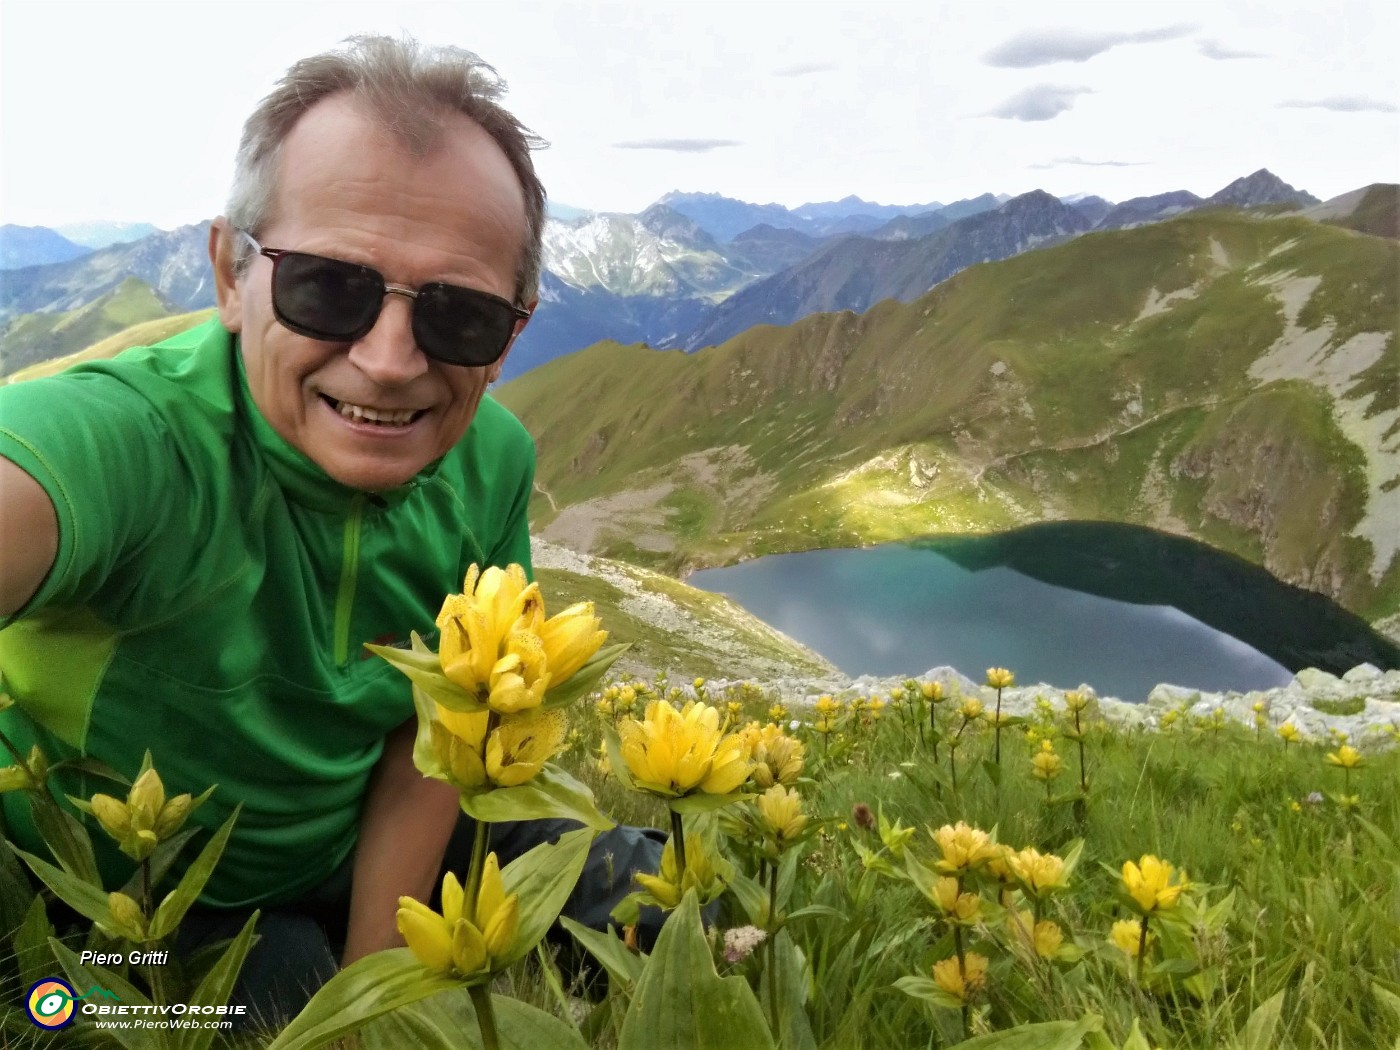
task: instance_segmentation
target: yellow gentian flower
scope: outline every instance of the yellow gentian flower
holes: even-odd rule
[[[1286,722],[1279,726],[1277,732],[1279,736],[1287,744],[1296,743],[1300,738],[1300,732],[1296,725],[1291,722]]]
[[[1008,863],[1015,876],[1031,895],[1040,896],[1052,890],[1066,888],[1063,859],[1051,854],[1044,854],[1033,848],[1028,847],[1009,856]]]
[[[486,744],[485,757],[485,773],[491,784],[500,787],[514,787],[532,780],[543,766],[561,748],[567,733],[567,723],[561,712],[546,712],[506,720],[492,732]]]
[[[1176,871],[1172,865],[1152,855],[1143,855],[1138,863],[1131,861],[1125,862],[1122,869],[1122,881],[1127,892],[1144,914],[1174,908],[1188,884],[1185,873],[1181,872],[1179,882],[1172,881]]]
[[[758,787],[766,790],[775,784],[792,785],[802,773],[804,758],[804,747],[801,742],[785,734],[779,726],[770,723],[756,734],[746,735],[751,747],[751,759],[755,764],[751,775],[754,782]]]
[[[147,768],[134,782],[124,802],[103,793],[95,794],[90,800],[72,799],[76,806],[95,817],[100,825],[118,844],[122,853],[139,862],[146,859],[162,841],[176,833],[193,810],[207,795],[197,801],[187,792],[167,799],[163,782],[154,768]]]
[[[1031,760],[1032,770],[1032,775],[1037,779],[1048,782],[1058,776],[1062,770],[1063,764],[1062,760],[1055,750],[1050,740],[1042,740],[1040,750],[1034,754]]]
[[[935,964],[933,968],[933,979],[940,988],[951,996],[965,1002],[985,986],[989,959],[979,953],[967,952],[961,962],[956,955]]]
[[[718,709],[704,703],[689,701],[679,711],[668,701],[655,700],[648,704],[643,719],[626,719],[619,727],[622,756],[638,788],[668,797],[677,797],[697,791],[710,794],[729,794],[737,790],[749,776],[752,767],[748,746],[738,733],[721,734]]]
[[[594,615],[593,602],[582,602],[571,606],[543,623],[540,632],[551,684],[557,686],[571,677],[597,652],[609,635],[601,629],[601,620]]]
[[[466,902],[464,888],[450,872],[444,878],[442,889],[442,914],[438,913],[413,898],[401,896],[396,917],[397,928],[414,954],[423,965],[434,971],[470,978],[489,973],[492,966],[511,950],[518,928],[518,894],[506,894],[495,852],[487,856],[476,901]]]
[[[663,851],[659,873],[655,875],[640,873],[634,874],[633,879],[664,909],[668,910],[678,906],[687,890],[695,889],[702,905],[714,899],[724,892],[727,884],[706,847],[705,839],[697,835],[685,835],[686,867],[684,873],[680,872],[673,837],[668,839]]]
[[[1115,922],[1112,927],[1110,937],[1113,944],[1126,954],[1130,958],[1134,959],[1138,957],[1141,944],[1141,920],[1128,919]]]
[[[958,709],[958,713],[965,720],[970,722],[981,717],[983,713],[983,706],[980,700],[976,698],[966,698]]]
[[[986,670],[986,685],[991,688],[1002,689],[1013,686],[1015,680],[1014,675],[1009,669],[993,667]]]
[[[999,853],[988,833],[960,821],[955,825],[945,825],[931,833],[943,857],[935,863],[939,871],[953,873],[976,869]]]
[[[1335,752],[1331,752],[1326,755],[1326,763],[1348,769],[1357,768],[1364,764],[1364,760],[1360,752],[1349,744],[1344,744]]]
[[[799,836],[809,820],[802,810],[802,799],[798,792],[790,790],[781,784],[775,784],[758,797],[756,804],[759,814],[768,830],[773,833],[779,851]]]

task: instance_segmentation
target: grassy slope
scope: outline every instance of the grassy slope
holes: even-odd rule
[[[14,319],[0,336],[0,369],[8,373],[33,364],[74,353],[108,336],[140,323],[167,316],[169,307],[154,290],[137,278],[129,278],[111,292],[76,310],[59,313],[37,313],[22,315]]]
[[[46,360],[22,369],[7,377],[0,379],[0,383],[21,381],[53,374],[81,361],[109,358],[130,347],[154,344],[207,320],[213,313],[212,308],[188,313],[160,317],[127,327],[76,352],[51,360]]]
[[[1382,357],[1356,379],[1351,395],[1372,395],[1371,414],[1394,404],[1397,246],[1293,218],[1259,220],[1219,211],[1147,227],[1087,236],[1065,245],[965,271],[912,304],[880,303],[863,315],[819,314],[784,328],[759,327],[693,356],[602,343],[530,373],[503,389],[501,399],[520,414],[540,442],[539,482],[558,508],[664,481],[673,487],[660,508],[675,549],[665,553],[637,549],[623,520],[596,546],[672,569],[780,550],[856,544],[938,531],[994,530],[1044,518],[1079,517],[1137,522],[1195,535],[1330,594],[1373,619],[1400,609],[1400,566],[1372,582],[1369,543],[1344,536],[1366,510],[1362,452],[1340,434],[1326,393],[1297,380],[1259,387],[1247,370],[1285,331],[1284,311],[1268,282],[1290,272],[1323,278],[1297,320],[1304,328],[1335,324],[1334,344],[1362,331],[1391,333]],[[1195,288],[1197,294],[1138,321],[1150,295]],[[677,468],[682,458],[708,449],[706,470]],[[556,518],[543,495],[533,509],[541,526]]]

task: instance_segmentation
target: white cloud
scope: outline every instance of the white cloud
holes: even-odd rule
[[[1032,169],[1043,170],[1064,166],[1111,167],[1128,167],[1143,166],[1148,162],[1138,162],[1115,160],[1090,160],[1075,156],[1058,157],[1048,162],[1029,165]]]
[[[1181,38],[1195,31],[1195,26],[1183,24],[1135,32],[1098,32],[1064,29],[1036,30],[1015,35],[985,54],[982,61],[992,66],[1012,68],[1029,68],[1066,61],[1082,62],[1119,45],[1149,43]]]
[[[1198,44],[1198,50],[1200,54],[1213,60],[1255,59],[1269,57],[1264,53],[1230,48],[1216,40],[1201,40]]]
[[[812,62],[793,65],[774,70],[774,75],[781,77],[799,77],[834,71],[838,68],[837,64],[828,62]]]
[[[1093,93],[1089,87],[1040,84],[1026,89],[1012,96],[986,114],[1000,118],[1032,122],[1051,120],[1073,107],[1076,97],[1081,94]]]
[[[634,150],[652,150],[687,153],[705,153],[716,149],[743,145],[741,141],[726,139],[677,138],[658,138],[614,143],[612,148]]]
[[[1278,108],[1316,108],[1339,112],[1378,112],[1391,113],[1400,112],[1400,106],[1388,101],[1360,96],[1335,96],[1316,100],[1291,100],[1280,103]]]

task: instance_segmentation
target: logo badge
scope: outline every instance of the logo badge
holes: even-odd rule
[[[46,1030],[58,1030],[73,1023],[76,996],[71,986],[59,978],[46,978],[33,985],[28,993],[25,1004],[27,1014],[35,1026]]]

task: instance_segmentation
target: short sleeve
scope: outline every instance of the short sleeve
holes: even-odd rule
[[[118,568],[126,552],[140,546],[159,516],[162,460],[168,459],[166,425],[143,396],[119,379],[106,372],[71,372],[0,387],[0,453],[35,479],[49,496],[56,512],[59,535],[55,563],[38,591],[14,618],[20,618],[50,604],[75,605],[84,603]]]

